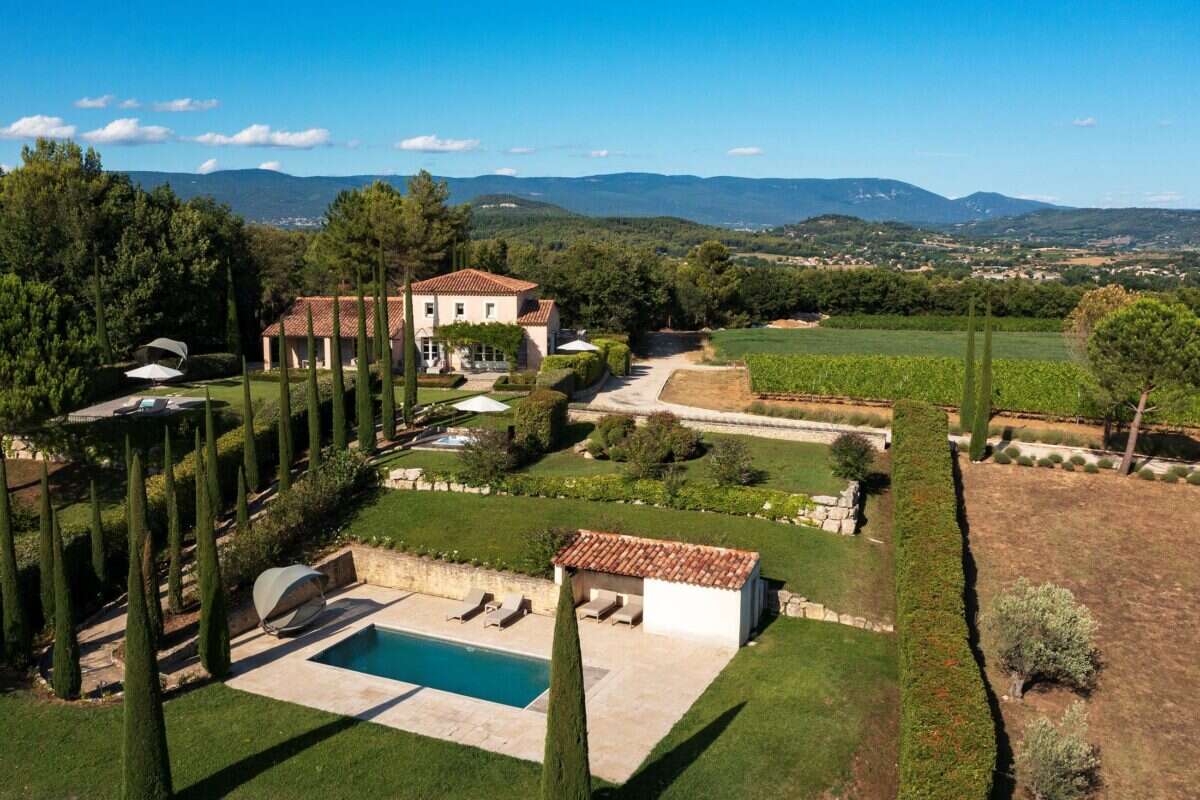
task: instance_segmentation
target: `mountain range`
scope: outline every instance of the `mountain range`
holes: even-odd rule
[[[826,214],[851,215],[862,219],[945,225],[975,222],[1055,207],[1048,204],[982,191],[955,200],[901,181],[878,178],[813,179],[714,177],[644,173],[619,173],[578,177],[520,177],[496,175],[446,179],[453,203],[470,202],[481,196],[505,194],[560,206],[568,211],[591,216],[624,217],[672,216],[706,224],[737,228],[767,228]],[[406,176],[371,175],[298,177],[274,171],[253,169],[220,171],[204,174],[133,171],[128,176],[147,189],[168,183],[183,199],[209,194],[249,220],[285,224],[315,224],[338,192],[381,180],[403,188]]]

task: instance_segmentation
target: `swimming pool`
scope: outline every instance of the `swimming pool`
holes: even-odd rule
[[[532,704],[549,686],[550,661],[371,625],[310,658],[315,662],[521,708]]]

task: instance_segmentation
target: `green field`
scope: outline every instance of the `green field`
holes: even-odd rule
[[[966,333],[951,331],[870,330],[822,328],[804,329],[783,329],[755,328],[722,330],[712,333],[711,342],[719,360],[739,361],[750,353],[795,354],[826,354],[833,355],[858,354],[965,357]],[[1064,361],[1069,357],[1062,336],[1055,333],[1000,332],[993,335],[993,357],[1000,359],[1022,359]],[[978,353],[982,351],[982,334],[977,339]]]

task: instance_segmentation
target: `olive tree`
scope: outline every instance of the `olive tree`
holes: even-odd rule
[[[1029,723],[1025,729],[1024,739],[1016,758],[1017,772],[1036,800],[1079,800],[1089,794],[1096,785],[1098,777],[1099,761],[1096,748],[1087,741],[1088,728],[1086,711],[1082,702],[1075,702],[1065,711],[1060,725],[1056,726],[1047,718],[1041,717]]]
[[[1010,676],[1009,696],[1021,700],[1026,685],[1037,680],[1053,681],[1077,688],[1087,688],[1093,683],[1096,670],[1096,650],[1093,640],[1096,624],[1088,608],[1077,602],[1070,590],[1048,583],[1035,586],[1023,578],[995,598],[983,621],[985,629],[993,639],[1000,663]]]

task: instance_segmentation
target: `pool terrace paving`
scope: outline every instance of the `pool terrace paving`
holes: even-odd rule
[[[233,676],[227,683],[233,688],[528,760],[541,761],[547,720],[543,711],[517,708],[317,663],[310,658],[370,624],[543,658],[550,657],[554,624],[552,617],[528,614],[501,630],[483,627],[482,613],[463,623],[444,619],[459,605],[459,601],[357,583],[332,595],[318,626],[294,638],[276,638],[256,629],[233,640]],[[730,661],[736,651],[601,623],[580,621],[592,774],[611,782],[624,782]]]

